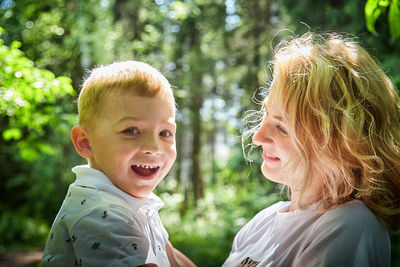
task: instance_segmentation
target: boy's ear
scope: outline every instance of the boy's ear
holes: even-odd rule
[[[87,130],[81,126],[74,126],[71,130],[71,139],[78,154],[83,157],[89,159],[93,154],[92,150],[89,143],[89,139]]]

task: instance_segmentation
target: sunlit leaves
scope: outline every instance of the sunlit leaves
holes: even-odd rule
[[[17,141],[21,156],[25,159],[31,161],[36,159],[41,153],[50,154],[54,154],[54,149],[43,140],[47,132],[51,129],[54,131],[62,130],[63,124],[70,124],[74,116],[65,114],[59,104],[62,98],[68,96],[73,96],[75,93],[71,85],[71,80],[66,77],[56,77],[53,73],[48,70],[36,68],[31,60],[25,57],[19,48],[22,45],[18,42],[13,42],[10,47],[5,46],[0,39],[0,116],[8,118],[8,127],[2,132],[2,138],[6,141]]]
[[[382,12],[382,7],[379,7],[379,0],[368,0],[365,6],[365,13],[366,23],[367,29],[371,32],[375,33],[375,23],[378,18],[381,14]]]
[[[3,133],[3,136],[4,140],[8,141],[12,139],[17,140],[21,139],[22,137],[22,133],[21,129],[17,128],[8,128],[10,129],[6,129]]]
[[[183,21],[186,19],[190,12],[190,8],[188,3],[178,1],[174,1],[171,6],[170,5],[171,10],[169,13],[169,17],[171,18],[175,18],[178,20]]]
[[[365,17],[367,29],[372,33],[376,34],[375,26],[376,22],[381,15],[388,12],[388,20],[389,28],[391,36],[395,37],[395,38],[400,36],[400,11],[399,4],[398,0],[368,0],[365,6]]]
[[[399,37],[400,35],[400,13],[399,4],[398,0],[392,0],[392,3],[389,8],[388,18],[390,29],[390,34],[394,37]]]

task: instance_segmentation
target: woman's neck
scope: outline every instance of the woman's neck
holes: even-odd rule
[[[291,203],[289,208],[289,212],[294,211],[300,209],[306,209],[311,205],[316,203],[320,201],[321,199],[320,195],[322,184],[318,182],[320,180],[316,180],[316,182],[313,182],[308,188],[308,190],[303,191],[302,193],[300,189],[294,189],[290,188],[291,192],[291,198],[290,196]]]
[[[288,211],[290,212],[293,211],[300,209],[305,209],[311,205],[317,202],[318,200],[312,196],[300,195],[300,192],[293,192],[291,195],[291,203]]]

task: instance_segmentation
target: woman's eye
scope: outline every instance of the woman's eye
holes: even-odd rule
[[[159,135],[162,137],[168,137],[172,136],[172,133],[166,130],[162,131],[161,131]]]
[[[281,134],[285,136],[288,136],[288,132],[283,128],[279,125],[276,126],[276,127]]]
[[[135,135],[139,134],[139,130],[136,128],[128,128],[124,130],[123,133],[129,135]]]

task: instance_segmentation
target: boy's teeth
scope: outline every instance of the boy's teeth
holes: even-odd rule
[[[152,169],[157,168],[157,166],[153,166],[143,165],[139,164],[141,165],[135,165],[138,167],[149,169],[149,168]]]

